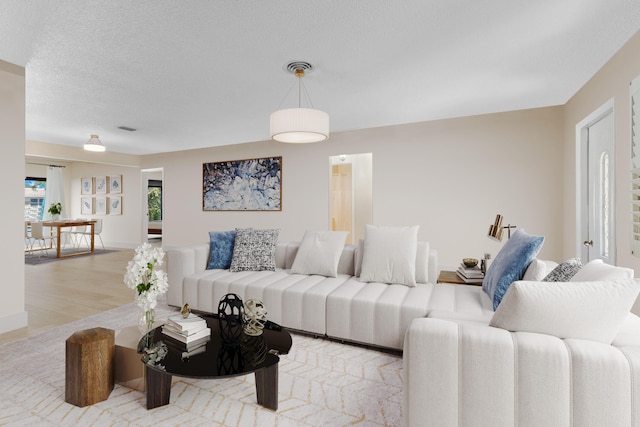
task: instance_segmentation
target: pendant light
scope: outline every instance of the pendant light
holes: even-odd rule
[[[289,143],[308,143],[324,141],[329,138],[329,116],[326,112],[312,108],[302,108],[301,104],[302,92],[304,92],[312,107],[313,107],[305,87],[302,80],[306,72],[310,72],[314,69],[310,63],[302,61],[294,61],[286,65],[286,70],[295,75],[298,79],[298,108],[291,108],[278,110],[272,113],[270,117],[270,136],[274,141]]]
[[[99,139],[98,135],[92,134],[90,140],[86,143],[84,145],[84,150],[98,152],[104,152],[106,149]]]

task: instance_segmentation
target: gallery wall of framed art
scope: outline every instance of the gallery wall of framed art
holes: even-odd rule
[[[81,178],[81,215],[122,215],[122,202],[123,184],[122,175],[110,175],[108,176],[85,177]]]

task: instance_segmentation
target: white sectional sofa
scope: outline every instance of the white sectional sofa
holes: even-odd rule
[[[216,313],[220,299],[227,293],[234,293],[245,299],[258,299],[264,302],[270,320],[290,329],[303,331],[322,336],[398,350],[402,349],[405,333],[413,319],[427,316],[430,297],[437,275],[437,253],[424,242],[418,242],[416,265],[419,281],[414,288],[398,284],[374,283],[364,283],[354,276],[358,259],[358,248],[353,245],[345,245],[340,258],[337,277],[327,277],[316,275],[291,274],[291,268],[301,242],[278,242],[275,253],[276,270],[231,272],[227,269],[206,269],[209,253],[209,243],[180,247],[166,248],[166,267],[169,283],[167,303],[173,306],[181,306],[187,302],[196,311]]]
[[[512,284],[496,312],[487,293],[477,286],[436,284],[434,288],[428,318],[413,319],[404,342],[403,360],[404,396],[403,405],[404,425],[414,427],[528,427],[549,426],[586,427],[615,426],[640,427],[640,317],[628,312],[637,294],[638,284],[633,278],[623,279],[612,277],[590,282],[545,283],[534,281],[518,281]]]
[[[639,286],[630,269],[610,269],[594,263],[596,273],[592,283],[586,274],[578,283],[543,283],[539,281],[559,264],[534,259],[510,287],[495,312],[495,300],[479,286],[437,283],[437,253],[424,242],[417,244],[415,286],[364,281],[361,277],[363,246],[345,245],[340,256],[336,277],[291,273],[301,243],[277,243],[275,254],[276,271],[249,271],[231,272],[227,269],[206,269],[210,245],[203,244],[167,249],[167,271],[170,285],[166,301],[176,307],[188,302],[196,310],[215,313],[220,298],[228,293],[263,300],[269,319],[288,328],[343,340],[403,351],[404,383],[403,415],[405,426],[461,427],[562,426],[640,426],[640,318],[628,312],[637,295]],[[531,311],[530,302],[541,306]],[[552,293],[538,292],[544,286]]]

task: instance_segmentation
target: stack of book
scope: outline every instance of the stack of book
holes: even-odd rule
[[[205,351],[206,344],[211,338],[211,329],[207,327],[206,321],[202,318],[190,312],[189,316],[185,318],[180,314],[170,316],[162,329],[162,333],[176,341],[177,346],[183,351],[182,357],[186,357],[200,353]]]
[[[466,267],[463,263],[456,271],[456,273],[460,279],[462,279],[465,283],[474,284],[482,284],[484,276],[484,274],[478,266],[470,268]]]

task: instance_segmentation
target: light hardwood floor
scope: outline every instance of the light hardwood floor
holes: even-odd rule
[[[71,258],[39,265],[25,265],[25,299],[28,316],[28,327],[23,328],[0,335],[0,344],[24,337],[76,320],[133,302],[135,292],[125,286],[123,279],[127,264],[134,254],[133,249],[120,249],[116,252],[85,257]]]

